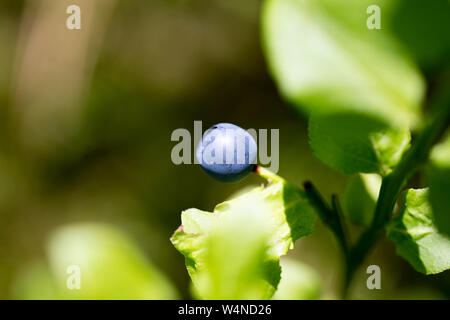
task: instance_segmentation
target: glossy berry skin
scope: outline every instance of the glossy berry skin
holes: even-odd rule
[[[202,140],[198,145],[196,151],[196,158],[206,173],[218,180],[224,182],[234,182],[243,179],[252,169],[256,162],[257,152],[257,146],[253,137],[245,130],[235,125],[228,123],[219,123],[208,129],[204,134]]]

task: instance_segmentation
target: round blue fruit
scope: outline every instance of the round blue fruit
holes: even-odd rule
[[[245,130],[235,125],[228,123],[220,123],[211,127],[204,133],[203,137],[196,150],[196,157],[201,166],[209,175],[218,180],[225,182],[233,182],[238,181],[247,176],[256,162],[257,152],[257,146],[253,137]]]

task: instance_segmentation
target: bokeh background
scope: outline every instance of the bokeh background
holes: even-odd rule
[[[231,122],[245,128],[275,128],[280,130],[280,175],[299,186],[305,180],[312,180],[325,195],[342,194],[348,178],[323,164],[313,156],[308,144],[306,118],[282,100],[268,72],[261,45],[260,24],[260,0],[70,0],[1,0],[0,5],[0,299],[59,298],[56,288],[65,282],[65,270],[55,270],[64,255],[75,254],[75,250],[91,250],[94,256],[111,251],[114,258],[97,270],[98,291],[93,289],[91,298],[191,298],[190,283],[182,255],[175,250],[168,239],[180,223],[180,211],[193,207],[211,211],[215,205],[245,187],[260,184],[260,178],[252,176],[236,184],[224,184],[210,178],[196,165],[174,165],[170,159],[171,149],[177,143],[170,140],[171,132],[179,127],[193,131],[193,120],[202,120],[204,129],[218,122]],[[367,291],[365,268],[359,271],[351,289],[351,298],[368,299],[418,298],[445,299],[450,298],[450,276],[448,272],[432,276],[421,275],[398,256],[392,243],[382,239],[363,266],[378,264],[382,271],[382,290]],[[430,85],[445,65],[448,69],[448,55],[434,56],[426,46],[438,44],[448,49],[448,22],[434,19],[435,8],[426,1],[402,1],[394,21],[406,48],[417,47],[416,36],[430,43],[419,42],[420,67]],[[339,249],[331,233],[317,221],[316,233],[298,241],[290,256],[316,271],[322,283],[321,298],[337,298],[342,269]],[[82,11],[82,29],[70,31],[65,26],[67,5],[78,4]],[[96,233],[118,239],[117,247],[103,248],[94,246]],[[54,249],[59,236],[68,247]],[[147,273],[152,273],[153,283],[144,285]],[[145,286],[163,288],[152,292]],[[419,7],[422,16],[413,16]],[[440,0],[446,9],[449,3]]]

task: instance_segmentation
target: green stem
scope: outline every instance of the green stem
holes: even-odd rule
[[[342,250],[344,258],[344,268],[348,270],[349,256],[349,247],[350,243],[347,230],[343,218],[342,210],[337,196],[332,194],[331,205],[331,209],[315,187],[311,182],[305,182],[304,185],[305,192],[311,205],[312,205],[325,225],[328,226],[335,236]],[[345,295],[347,286],[344,282],[343,291],[343,295]]]
[[[284,181],[284,179],[278,175],[265,168],[260,166],[261,165],[254,165],[253,170],[255,173],[265,179],[270,183],[274,181]]]
[[[341,243],[343,249],[345,249],[344,252],[346,256],[346,261],[348,258],[350,243],[349,234],[346,226],[344,220],[343,210],[342,209],[337,195],[333,194],[332,197],[332,207],[336,217],[336,223],[337,236]]]
[[[304,183],[306,196],[308,197],[310,204],[314,207],[322,221],[328,226],[335,235],[344,253],[346,266],[345,282],[343,290],[344,297],[346,297],[349,286],[355,272],[384,230],[392,215],[393,208],[402,189],[408,180],[427,160],[432,147],[444,133],[450,123],[450,90],[443,88],[443,94],[438,95],[438,100],[432,102],[434,115],[424,126],[411,148],[403,156],[400,162],[394,170],[383,178],[373,220],[370,226],[361,236],[356,244],[350,249],[340,206],[336,196],[332,196],[332,204],[330,208],[313,184],[309,182]],[[255,172],[270,181],[284,180],[282,178],[259,166],[255,166]]]
[[[436,102],[434,108],[435,114],[425,125],[409,151],[405,153],[397,167],[389,174],[383,178],[373,220],[371,225],[362,235],[350,252],[346,275],[346,289],[349,286],[354,273],[382,233],[385,227],[391,218],[393,209],[400,193],[402,189],[408,180],[427,160],[431,149],[443,134],[449,125],[450,115],[450,107],[448,95],[444,93]]]
[[[343,221],[342,211],[336,194],[332,196],[332,208],[327,204],[319,192],[311,182],[305,182],[304,185],[305,192],[310,203],[314,208],[325,225],[327,225],[334,234],[339,243],[341,247],[346,260],[347,260],[349,249],[349,243],[345,225]]]

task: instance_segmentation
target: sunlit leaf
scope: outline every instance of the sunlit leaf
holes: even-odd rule
[[[48,250],[51,271],[62,298],[89,299],[172,299],[177,298],[176,292],[164,275],[151,264],[124,234],[110,226],[98,224],[77,224],[58,229],[50,240]],[[77,276],[75,269],[79,269],[80,289],[69,288],[68,281],[75,280],[70,276]]]
[[[187,268],[195,286],[196,294],[202,298],[215,299],[267,299],[272,296],[278,284],[280,277],[279,257],[287,253],[297,239],[313,232],[315,220],[315,214],[309,206],[303,191],[280,179],[270,183],[265,187],[259,187],[233,199],[217,205],[214,212],[207,212],[196,209],[190,209],[182,212],[182,226],[176,230],[171,240],[175,247],[185,256]]]
[[[344,173],[349,174],[360,172],[365,173],[374,173],[387,174],[398,162],[400,157],[409,145],[410,137],[408,129],[395,129],[387,127],[381,120],[359,113],[330,113],[328,114],[313,114],[310,119],[309,124],[309,132],[310,144],[316,157],[328,165]]]
[[[413,123],[417,118],[424,90],[424,84],[421,76],[386,28],[386,22],[392,14],[396,1],[362,0],[343,0],[339,1],[321,0],[266,0],[263,8],[262,19],[263,40],[270,69],[283,96],[304,112],[357,111],[379,117],[388,123],[401,126]],[[366,25],[366,19],[370,16],[365,12],[370,5],[379,5],[382,17],[382,30],[369,30]]]
[[[427,172],[427,180],[430,190],[430,201],[436,221],[436,225],[441,232],[450,235],[450,199],[449,195],[450,191],[450,134],[445,140],[445,141],[435,146],[430,157],[430,163]]]
[[[280,283],[273,299],[280,300],[315,300],[320,298],[322,289],[321,280],[315,270],[308,266],[295,260],[283,258],[285,259],[281,259],[281,266],[282,270]]]
[[[427,274],[435,274],[450,269],[450,239],[438,232],[434,224],[434,217],[428,199],[429,194],[428,189],[410,189],[404,193],[404,208],[401,214],[393,219],[388,228],[388,237],[396,244],[397,253],[407,260],[417,271]]]

